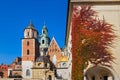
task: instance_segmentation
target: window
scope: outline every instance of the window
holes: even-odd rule
[[[48,80],[52,80],[52,76],[50,75],[49,74]]]
[[[27,41],[27,46],[29,46],[29,41]]]
[[[108,80],[108,76],[104,76],[104,79],[102,80]]]
[[[38,66],[41,67],[42,65],[43,64],[39,63]]]
[[[95,77],[93,75],[92,80],[95,80]]]
[[[64,68],[66,65],[66,63],[63,63]]]
[[[44,44],[44,40],[42,40],[42,44]]]
[[[34,32],[33,35],[32,37],[34,37]]]
[[[52,63],[55,64],[56,64],[56,55],[53,55],[52,59]]]
[[[26,71],[26,76],[30,76],[30,70],[28,68]]]
[[[30,50],[27,50],[27,54],[28,56],[30,52],[28,51]]]
[[[47,68],[47,63],[45,63],[45,68]]]
[[[45,31],[43,29],[43,34],[45,34]]]
[[[27,36],[29,36],[29,32],[27,32]]]

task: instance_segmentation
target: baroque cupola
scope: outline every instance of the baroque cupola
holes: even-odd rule
[[[50,41],[50,39],[48,35],[48,30],[45,24],[44,25],[42,29],[42,34],[40,36],[40,48],[48,48]]]

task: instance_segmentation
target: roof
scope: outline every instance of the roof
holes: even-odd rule
[[[36,62],[49,62],[49,58],[46,56],[39,56],[38,58],[37,56]]]
[[[30,23],[28,27],[26,28],[30,28],[34,29],[34,26],[31,20]]]
[[[48,32],[48,30],[45,24],[44,25],[42,29],[46,29]]]
[[[60,62],[67,62],[68,60],[68,56],[62,56],[59,61]]]

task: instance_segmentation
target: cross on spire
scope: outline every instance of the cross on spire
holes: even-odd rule
[[[32,20],[30,20],[30,24],[29,24],[28,28],[34,28],[34,26],[32,22]]]

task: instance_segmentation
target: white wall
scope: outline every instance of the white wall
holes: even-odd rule
[[[72,71],[71,73],[72,69],[72,37],[71,33],[72,29],[72,23],[70,26],[70,30],[69,35],[67,48],[69,61],[68,62],[68,72],[69,76],[68,74],[68,80],[71,80]]]
[[[62,68],[61,69],[57,69],[57,73],[59,77],[60,76],[64,79],[66,79],[71,80],[67,78],[69,78],[68,69],[66,68],[67,69]]]
[[[22,61],[22,77],[25,78],[32,78],[32,72],[31,68],[33,67],[33,62],[31,61]],[[26,76],[26,70],[29,69],[30,69],[30,76]]]

